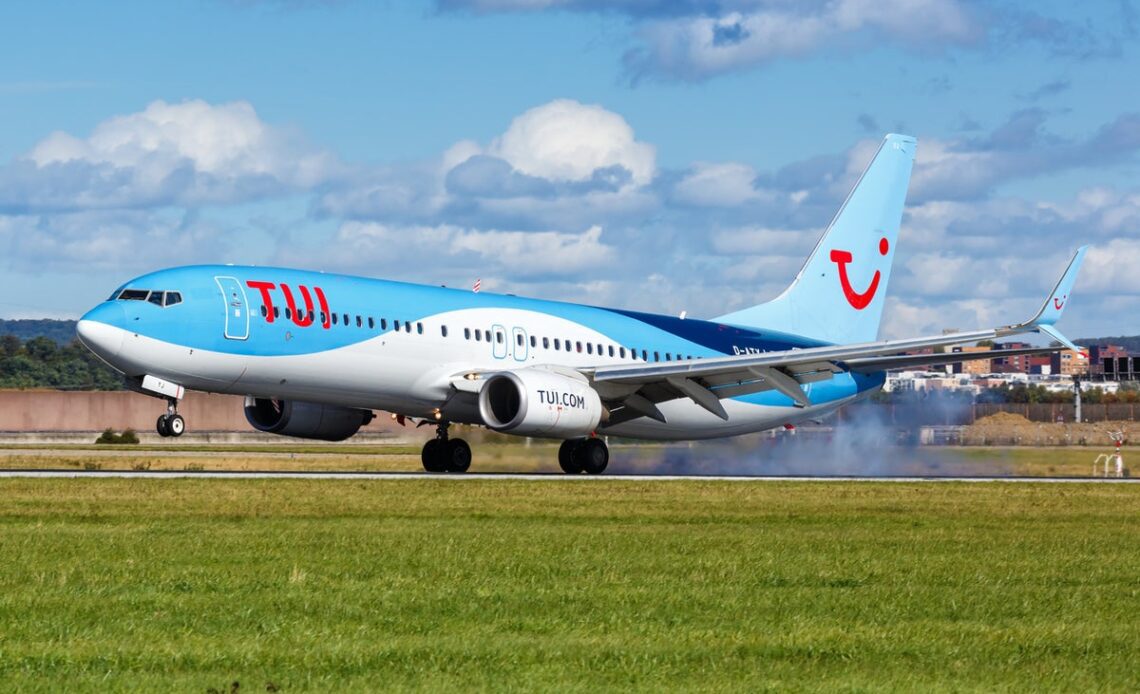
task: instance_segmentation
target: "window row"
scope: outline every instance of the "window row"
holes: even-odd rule
[[[663,352],[664,360],[660,350],[651,351],[646,349],[628,348],[611,344],[606,345],[562,338],[538,337],[531,335],[529,339],[529,347],[537,349],[541,343],[542,349],[578,353],[624,359],[630,358],[656,362],[665,361],[701,359],[690,355],[674,354],[670,352]],[[504,344],[506,339],[504,331],[498,331],[464,328],[464,338],[468,340],[492,342]],[[523,332],[515,332],[514,337],[517,347],[524,347],[526,343]],[[446,338],[446,326],[443,333]]]
[[[295,320],[303,324],[314,323],[336,325],[342,326],[373,329],[388,330],[389,322],[385,317],[377,319],[371,316],[352,315],[347,313],[335,313],[327,314],[323,311],[319,312],[297,309]],[[415,332],[422,335],[424,331],[423,322],[402,321],[394,318],[391,323],[394,330],[411,333],[414,325]],[[274,319],[279,319],[283,315],[288,320],[294,320],[294,311],[287,307],[283,309],[274,305],[273,312]],[[263,318],[268,318],[269,311],[265,305],[260,305],[260,313]]]
[[[530,348],[558,351],[624,359],[630,358],[647,362],[701,359],[701,357],[647,349],[589,342],[564,338],[537,337],[532,335],[525,339],[523,332],[516,332],[513,337],[517,347],[524,347],[529,342]],[[307,312],[303,309],[296,311],[298,321],[347,326],[362,328],[388,330],[389,319],[343,313],[330,313],[327,322],[325,312]],[[506,344],[506,332],[501,330],[463,328],[464,339],[469,341]],[[393,330],[424,335],[424,323],[393,319],[391,323]],[[275,306],[273,310],[274,318],[279,319],[283,313],[287,320],[293,320],[293,311],[289,308],[282,309]],[[440,325],[441,337],[449,337],[447,325]],[[263,304],[259,309],[263,318],[268,317],[268,310]]]

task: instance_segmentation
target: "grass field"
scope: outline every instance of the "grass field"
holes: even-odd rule
[[[401,480],[369,482],[174,480],[8,480],[0,481],[0,687],[6,691],[228,691],[239,681],[240,691],[489,690],[697,690],[1134,691],[1140,688],[1140,528],[1140,487],[1129,485],[646,482]]]
[[[755,437],[739,441],[697,444],[690,448],[684,444],[613,444],[610,473],[731,474],[807,474],[873,476],[893,475],[984,476],[1090,476],[1096,454],[1112,450],[1106,447],[953,447],[885,448],[837,452],[833,447],[801,446],[776,446]],[[0,446],[0,469],[295,471],[422,471],[419,445],[314,445],[292,442],[288,445],[169,444],[160,446],[114,446],[80,445]],[[472,472],[560,472],[556,461],[557,443],[537,440],[531,443],[487,443],[476,446]],[[1133,458],[1130,449],[1125,455],[1126,462]]]

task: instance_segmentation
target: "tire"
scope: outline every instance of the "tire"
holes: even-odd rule
[[[164,438],[171,436],[167,415],[162,415],[158,417],[156,424],[156,430],[159,435]]]
[[[576,449],[583,441],[579,439],[571,439],[563,442],[560,447],[558,454],[558,459],[559,465],[564,472],[568,474],[579,474],[583,471],[575,453]]]
[[[447,472],[458,473],[465,473],[469,468],[472,461],[472,453],[468,444],[463,439],[450,439],[446,444],[444,460]]]
[[[422,464],[425,470],[429,472],[443,472],[445,469],[443,463],[443,442],[438,439],[431,439],[424,444],[421,455]]]
[[[590,475],[602,474],[608,465],[609,453],[605,442],[597,438],[588,438],[575,451],[577,459],[583,471]]]
[[[181,416],[176,414],[168,418],[167,428],[171,436],[176,437],[180,437],[185,431],[185,419]]]

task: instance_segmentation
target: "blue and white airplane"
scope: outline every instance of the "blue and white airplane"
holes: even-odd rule
[[[739,435],[817,419],[882,388],[886,369],[976,359],[976,354],[905,355],[900,353],[1033,332],[1044,333],[1071,350],[1077,348],[1055,329],[1087,247],[1081,247],[1039,312],[1030,321],[991,329],[901,340],[876,341],[916,145],[912,137],[889,134],[791,285],[776,299],[708,321],[300,270],[227,265],[182,267],[154,272],[129,281],[81,318],[76,329],[85,346],[124,375],[132,388],[167,400],[167,411],[157,420],[159,434],[179,436],[186,426],[176,407],[186,389],[244,395],[246,418],[256,430],[294,437],[345,440],[373,419],[376,409],[437,424],[437,437],[425,444],[421,460],[428,471],[465,472],[472,461],[471,449],[462,439],[448,437],[449,423],[475,424],[514,435],[563,439],[558,462],[567,473],[601,473],[610,457],[601,434],[660,440],[701,439]],[[1054,346],[1006,353],[1058,350]]]

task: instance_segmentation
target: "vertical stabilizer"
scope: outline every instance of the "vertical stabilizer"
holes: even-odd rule
[[[719,317],[716,321],[796,334],[836,344],[874,341],[877,336],[891,268],[896,249],[901,218],[916,148],[916,140],[910,136],[891,134],[885,137],[877,152],[791,285],[773,301]]]

